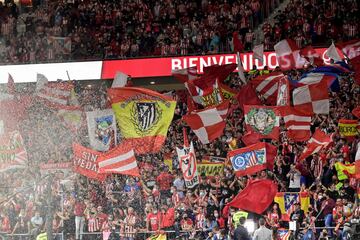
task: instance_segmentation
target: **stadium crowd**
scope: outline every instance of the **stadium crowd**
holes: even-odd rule
[[[274,0],[258,1],[260,0],[244,1],[223,0],[215,1],[142,1],[124,0],[122,1],[49,1],[28,11],[22,7],[22,11],[11,1],[6,1],[5,5],[0,6],[1,29],[0,34],[1,39],[0,52],[3,63],[21,63],[50,62],[66,60],[97,59],[127,58],[131,57],[200,54],[226,52],[231,52],[233,32],[238,32],[246,50],[251,50],[255,39],[254,29],[283,1]],[[262,27],[265,50],[271,50],[276,42],[286,36],[294,39],[300,47],[308,45],[325,45],[333,41],[353,39],[359,36],[359,11],[357,1],[353,0],[331,1],[326,3],[320,0],[308,1],[297,1],[291,0],[287,7],[282,11],[277,12],[274,22],[265,22]]]
[[[278,192],[307,192],[310,196],[309,212],[305,212],[295,205],[290,214],[291,220],[296,221],[301,229],[291,233],[302,239],[336,239],[330,237],[341,236],[344,228],[352,221],[359,220],[360,214],[356,191],[357,187],[355,179],[349,178],[339,181],[335,167],[336,162],[353,162],[358,148],[359,136],[352,142],[340,137],[337,123],[340,118],[354,119],[351,113],[352,109],[359,105],[359,86],[353,80],[351,74],[344,74],[340,79],[341,91],[331,93],[329,116],[318,115],[312,119],[311,130],[318,128],[327,133],[334,133],[333,144],[328,148],[309,158],[299,167],[296,160],[306,144],[287,139],[284,126],[281,127],[281,141],[271,141],[278,149],[273,172],[265,170],[251,176],[236,177],[231,165],[225,165],[224,170],[218,175],[210,177],[202,173],[199,186],[194,189],[187,189],[179,167],[175,148],[183,145],[182,130],[186,125],[180,119],[188,110],[183,91],[172,92],[178,103],[165,145],[160,153],[136,156],[142,177],[131,177],[119,175],[111,175],[102,183],[71,172],[61,171],[52,172],[50,177],[40,169],[39,164],[46,162],[52,163],[70,162],[72,157],[71,143],[75,140],[89,147],[85,123],[76,133],[70,132],[66,124],[59,118],[57,113],[40,104],[34,104],[28,111],[27,117],[19,124],[30,159],[30,167],[24,170],[12,170],[0,174],[1,190],[0,231],[15,239],[34,239],[40,232],[44,232],[49,209],[53,209],[52,226],[54,233],[64,233],[67,239],[142,239],[159,230],[169,231],[168,239],[234,239],[235,228],[244,223],[243,215],[244,211],[230,207],[225,207],[227,203],[246,187],[249,180],[270,178],[275,180],[279,186]],[[200,162],[213,156],[224,160],[230,148],[229,143],[236,139],[234,148],[245,147],[241,137],[245,134],[244,121],[240,108],[235,103],[222,137],[206,145],[202,144],[188,127],[189,140],[194,143],[197,160]],[[277,203],[273,203],[262,215],[247,212],[246,217],[267,226],[273,233],[273,239],[282,239],[277,236],[277,229],[288,228],[288,223],[283,220]],[[77,87],[80,105],[89,110],[106,107],[106,101],[97,101],[97,105],[92,104],[93,98],[106,99],[105,91],[101,91],[96,94],[85,94],[94,91],[85,87]],[[238,75],[232,74],[227,83],[231,88],[238,89],[243,87]],[[291,71],[287,73],[294,79],[301,75],[299,71]],[[246,76],[248,80],[260,74],[260,71],[253,71]],[[164,159],[172,159],[172,166],[165,164]],[[324,231],[315,227],[324,227]],[[15,234],[26,234],[21,237]],[[82,233],[98,233],[92,235]]]
[[[49,219],[54,233],[64,232],[66,239],[142,239],[159,230],[172,231],[167,238],[226,240],[234,238],[234,230],[243,223],[242,210],[225,207],[227,203],[246,187],[248,180],[270,178],[279,184],[279,191],[307,192],[310,196],[309,212],[305,212],[296,205],[289,217],[298,223],[301,229],[292,233],[303,239],[330,239],[341,234],[350,221],[360,220],[360,209],[356,192],[358,183],[351,177],[340,181],[335,170],[335,162],[353,163],[359,146],[359,136],[352,142],[339,136],[338,119],[356,119],[350,112],[359,105],[360,88],[350,73],[341,75],[339,92],[331,92],[329,115],[318,115],[312,119],[311,130],[318,128],[327,133],[334,133],[333,143],[329,148],[307,159],[302,167],[297,166],[296,158],[303,149],[306,143],[296,143],[286,138],[286,130],[283,123],[281,129],[281,142],[271,141],[278,149],[273,172],[263,171],[251,176],[236,177],[231,166],[225,165],[223,173],[213,177],[201,176],[199,187],[195,189],[187,189],[176,157],[176,148],[183,145],[182,130],[185,125],[180,118],[188,112],[184,92],[178,91],[173,93],[178,103],[165,145],[160,153],[136,156],[142,177],[137,178],[115,175],[109,176],[103,184],[85,177],[64,171],[53,172],[50,176],[40,170],[40,164],[72,161],[72,143],[75,141],[89,147],[86,124],[82,124],[75,134],[62,120],[57,113],[40,104],[32,105],[26,112],[26,117],[18,124],[29,155],[30,167],[24,170],[13,170],[0,173],[0,231],[15,239],[35,239],[38,234],[45,231],[45,221]],[[115,58],[161,55],[183,55],[195,53],[213,53],[230,51],[233,30],[239,32],[247,50],[251,49],[254,35],[252,31],[278,3],[277,1],[164,1],[124,1],[84,1],[74,4],[64,1],[58,4],[36,7],[33,13],[20,14],[18,9],[11,0],[0,8],[2,42],[0,52],[2,59],[7,63],[54,61],[65,59]],[[348,40],[359,36],[359,19],[357,1],[305,1],[292,1],[283,12],[279,12],[273,26],[266,22],[263,26],[265,50],[272,49],[273,45],[285,36],[292,37],[300,47],[310,44],[320,44],[330,40]],[[245,130],[241,109],[235,104],[222,137],[207,145],[202,144],[188,127],[189,140],[193,141],[198,162],[213,157],[225,158],[234,139],[238,148],[245,146],[242,140]],[[76,90],[80,104],[85,111],[103,109],[107,106],[105,86],[99,91],[79,86]],[[278,204],[274,203],[261,215],[249,213],[248,218],[264,224],[274,232],[274,240],[278,228],[288,228],[287,222],[283,221]],[[71,37],[71,52],[63,52],[64,48],[53,47],[47,37]],[[242,83],[234,73],[227,81],[227,85],[234,89],[241,89]],[[302,72],[290,71],[288,75],[296,81]],[[248,80],[264,72],[255,70],[246,76]],[[163,160],[171,158],[171,167],[165,164]],[[83,232],[102,234],[83,235]],[[320,230],[314,227],[326,227]],[[54,212],[50,219],[49,212]]]

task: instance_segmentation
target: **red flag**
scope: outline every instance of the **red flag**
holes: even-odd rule
[[[261,135],[262,138],[267,138],[277,140],[279,137],[279,125],[280,113],[278,107],[262,106],[248,105],[244,105],[245,122],[247,131],[251,131]]]
[[[184,147],[187,147],[185,148],[189,147],[189,143],[186,129],[187,128],[183,127],[183,133],[184,143]]]
[[[74,165],[74,171],[89,178],[95,179],[99,181],[104,181],[106,177],[106,174],[100,174],[99,171],[98,167],[97,160],[101,153],[87,148],[80,145],[74,142],[73,147],[73,151],[74,157],[73,161]]]
[[[294,106],[298,107],[298,109],[305,113],[328,114],[329,112],[329,98],[327,82],[326,81],[322,81],[316,84],[307,85],[294,89],[293,94],[293,102]]]
[[[360,106],[357,107],[352,110],[352,113],[355,117],[360,118]]]
[[[260,105],[262,104],[255,91],[252,85],[250,84],[245,84],[238,93],[236,97],[238,101],[240,108],[243,109],[243,106],[246,105]]]
[[[273,200],[277,192],[277,184],[272,181],[268,179],[258,179],[250,182],[231,202],[226,205],[229,206],[256,213],[261,214],[269,207]]]
[[[242,140],[245,145],[248,146],[259,142],[261,138],[261,135],[253,132],[252,131],[248,131],[245,135],[242,136]]]
[[[121,144],[109,151],[101,154],[97,160],[97,163],[99,167],[99,173],[112,173],[124,175],[135,176],[140,176],[139,170],[133,149],[130,149],[129,145],[125,144]]]
[[[273,170],[274,163],[274,159],[277,153],[277,148],[269,143],[260,142],[249,146],[231,151],[227,154],[232,164],[235,174],[239,176],[251,175],[255,173],[266,169]]]
[[[292,139],[295,141],[307,141],[310,137],[311,133],[310,130],[311,118],[311,114],[306,114],[296,108],[288,106],[289,107],[284,107],[280,108],[283,119],[284,117],[285,126],[287,130],[287,134],[288,138]]]
[[[232,64],[218,65],[213,65],[204,68],[204,74],[201,76],[191,81],[198,87],[202,89],[206,89],[207,87],[211,87],[217,80],[219,83],[223,83],[226,78],[236,69],[237,65],[237,64],[233,63]]]
[[[279,64],[280,68],[284,71],[296,68],[303,68],[303,67],[306,62],[304,58],[300,56],[300,51],[294,41],[289,39],[284,39],[276,44],[274,47],[275,51]]]
[[[244,50],[244,46],[239,38],[239,33],[237,32],[233,32],[233,41],[234,51],[235,53],[240,52]]]
[[[257,92],[261,94],[268,104],[272,105],[276,105],[277,95],[278,90],[279,80],[285,76],[280,72],[272,72],[272,73],[264,75],[259,76],[251,80],[250,82],[253,86]]]
[[[324,148],[326,148],[332,141],[333,134],[329,135],[328,135],[323,132],[320,129],[316,129],[315,133],[313,135],[309,141],[308,141],[307,145],[303,151],[299,158],[300,161],[316,153],[317,153]]]
[[[316,51],[312,46],[308,46],[300,50],[300,55],[304,57],[306,59],[312,64],[317,65],[315,66],[320,66],[324,65],[323,59],[322,58]]]

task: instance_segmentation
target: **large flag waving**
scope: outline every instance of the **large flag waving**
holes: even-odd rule
[[[19,168],[23,168],[27,167],[28,162],[28,158],[26,150],[21,136],[19,132],[17,131],[13,131],[15,132],[6,133],[1,136],[0,141],[0,172],[5,171],[11,169]]]
[[[234,170],[237,176],[241,176],[250,175],[263,170],[267,169],[272,170],[274,163],[274,159],[276,155],[277,148],[269,143],[260,142],[259,143],[242,148],[234,150],[228,153],[228,157],[232,164]]]
[[[108,89],[108,94],[111,100],[113,109],[123,138],[138,154],[159,152],[166,138],[167,132],[173,117],[176,105],[176,101],[171,98],[151,90],[140,88],[125,87],[123,88],[118,88]]]
[[[307,85],[294,89],[293,94],[293,103],[297,108],[305,113],[325,114],[329,114],[329,104],[330,106],[329,100],[328,87],[326,81],[322,81],[316,84]]]
[[[226,125],[225,120],[228,112],[229,106],[229,102],[227,101],[217,106],[207,108],[203,110],[195,111],[187,115],[183,116],[183,120],[188,124],[199,139],[203,144],[209,143],[213,140],[221,136]]]
[[[49,108],[58,109],[56,110],[65,109],[74,110],[79,109],[79,106],[74,106],[70,104],[71,99],[72,97],[72,93],[74,90],[74,85],[73,83],[69,81],[64,81],[66,82],[51,82],[47,83],[40,89],[36,92],[37,98],[49,107]]]
[[[124,144],[120,144],[115,148],[105,153],[102,153],[97,160],[97,163],[99,167],[99,173],[112,173],[124,175],[136,176],[140,176],[139,170],[137,164],[134,152],[129,146]]]
[[[305,141],[309,140],[311,134],[310,130],[311,118],[311,114],[307,114],[300,111],[297,108],[288,106],[289,107],[282,107],[281,109],[281,113],[284,119],[286,130],[287,128],[287,135],[289,139],[293,139],[295,141]]]
[[[248,83],[241,88],[236,97],[238,101],[239,106],[242,110],[244,107],[244,105],[261,105],[261,102],[256,93],[252,85]]]
[[[276,105],[278,87],[279,83],[279,80],[285,76],[280,72],[272,72],[272,73],[264,75],[259,76],[251,80],[250,83],[252,84],[256,91],[260,93],[266,101],[268,103],[272,105]]]
[[[309,140],[307,145],[299,158],[299,160],[302,160],[316,153],[317,153],[324,148],[326,148],[332,141],[332,136],[334,135],[328,135],[323,132],[319,129],[316,129],[315,133],[313,135],[310,140]]]
[[[310,204],[310,198],[308,192],[292,193],[278,192],[274,198],[274,202],[278,203],[282,216],[281,215],[282,220],[286,221],[290,221],[290,215],[294,208],[295,204],[300,203],[301,209],[305,212],[307,212]]]
[[[279,136],[279,123],[280,113],[277,107],[263,106],[245,105],[244,108],[245,118],[245,122],[247,131],[251,131],[260,135],[261,138],[269,138],[277,140]]]
[[[261,214],[269,207],[273,200],[277,192],[277,184],[272,181],[268,179],[259,179],[250,181],[248,185],[227,205],[229,206],[256,213]]]
[[[300,51],[293,40],[288,39],[284,39],[276,44],[274,47],[275,51],[279,64],[280,67],[283,71],[292,69],[297,68],[303,68],[303,67],[306,62],[304,58],[300,56]]]

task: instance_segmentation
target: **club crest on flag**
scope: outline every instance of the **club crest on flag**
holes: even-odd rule
[[[131,115],[132,115],[133,124],[134,124],[136,132],[140,135],[147,135],[156,125],[161,117],[162,112],[161,109],[156,102],[137,102],[133,107]]]
[[[257,164],[263,164],[265,161],[265,151],[263,150],[255,150],[257,151],[246,152],[241,154],[235,155],[232,159],[232,163],[235,170],[243,170],[250,166]]]
[[[264,135],[267,135],[272,132],[274,127],[275,127],[276,121],[276,116],[275,112],[271,109],[256,108],[252,108],[247,115],[246,121],[251,127],[254,131]]]
[[[297,202],[298,202],[298,195],[297,193],[295,194],[285,194],[285,208],[287,211],[290,210],[291,207]]]

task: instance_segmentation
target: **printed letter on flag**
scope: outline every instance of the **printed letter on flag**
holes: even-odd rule
[[[166,138],[168,129],[173,117],[176,105],[176,101],[171,98],[151,90],[141,88],[126,87],[122,88],[113,88],[107,90],[112,103],[112,107],[122,135],[127,145],[128,143],[134,150],[138,154],[159,152]]]
[[[194,149],[193,144],[191,141],[190,146],[185,146],[185,144],[183,149],[176,148],[178,159],[183,175],[185,182],[186,187],[188,188],[192,188],[198,184],[199,182],[198,174],[197,169],[197,164]]]
[[[117,143],[116,137],[117,133],[116,122],[114,113],[112,109],[104,109],[106,110],[101,110],[89,112],[86,112],[88,129],[88,133],[90,141],[90,145],[94,150],[99,151],[107,151],[115,147]]]
[[[73,145],[73,149],[74,159],[73,158],[74,166],[74,171],[89,178],[95,179],[99,181],[104,181],[106,177],[106,174],[99,174],[98,169],[97,160],[101,153],[95,151],[82,146],[78,144],[74,143]]]

